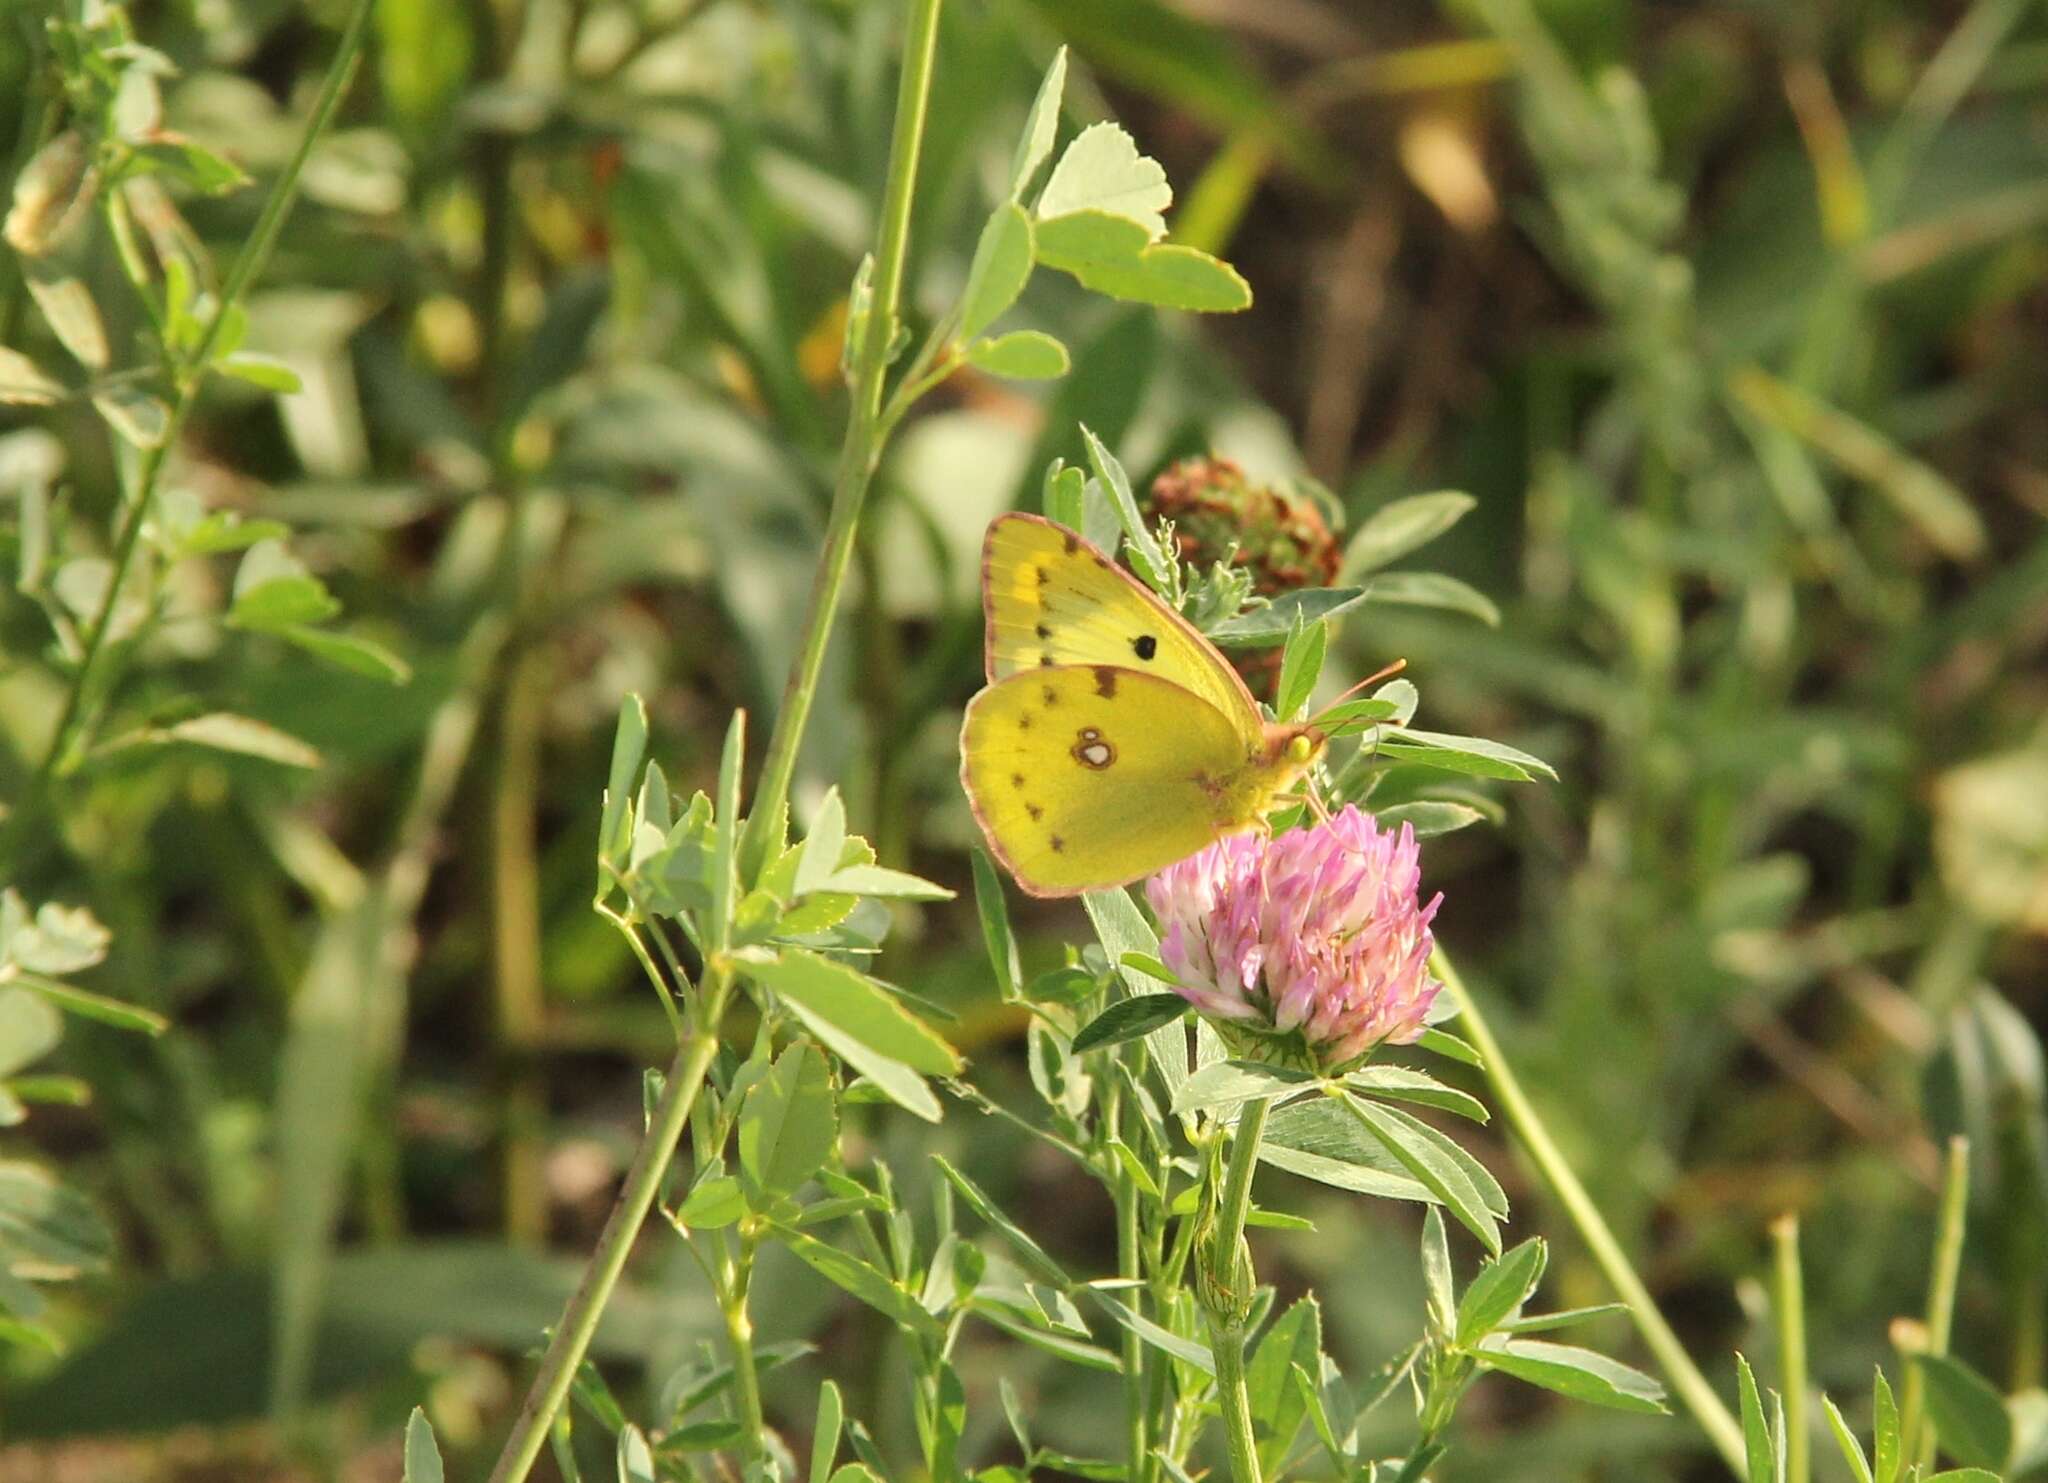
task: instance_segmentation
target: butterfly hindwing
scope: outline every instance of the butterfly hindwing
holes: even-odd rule
[[[1125,667],[1056,665],[1013,674],[990,685],[969,703],[962,735],[962,780],[984,832],[1010,872],[1034,895],[1067,895],[1133,880],[1193,853],[1242,821],[1225,818],[1230,782],[1245,775],[1247,752],[1236,730],[1220,710],[1173,682]]]
[[[1095,546],[1053,522],[1025,514],[1007,514],[991,523],[984,547],[983,580],[987,621],[986,670],[991,683],[1047,665],[1103,665],[1126,668],[1168,681],[1217,711],[1247,750],[1261,737],[1262,720],[1247,688],[1222,655],[1191,625]]]

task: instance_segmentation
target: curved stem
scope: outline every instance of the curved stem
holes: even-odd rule
[[[852,553],[860,515],[886,434],[881,403],[907,257],[911,209],[933,71],[941,0],[909,0],[910,12],[869,306],[855,354],[849,423],[838,466],[825,541],[805,620],[804,641],[778,712],[739,853],[742,879],[750,879],[767,853],[771,831],[780,828],[795,767]]]
[[[598,1239],[596,1250],[549,1344],[536,1377],[490,1477],[490,1483],[516,1483],[527,1476],[568,1393],[640,1229],[654,1202],[718,1046],[716,1030],[729,996],[730,974],[718,973],[708,985],[698,1031],[679,1047],[646,1134],[635,1156],[618,1199]]]
[[[749,1293],[757,1238],[744,1234],[721,1307],[733,1364],[734,1388],[739,1404],[742,1435],[737,1448],[745,1473],[752,1474],[765,1457],[763,1440],[766,1424],[753,1346],[753,1333],[748,1306]]]
[[[1431,958],[1431,971],[1444,985],[1461,1010],[1460,1029],[1480,1053],[1491,1089],[1530,1158],[1580,1234],[1594,1258],[1632,1314],[1643,1339],[1657,1359],[1672,1388],[1737,1479],[1746,1479],[1747,1472],[1741,1426],[1689,1355],[1656,1304],[1599,1209],[1562,1154],[1508,1064],[1477,1003],[1440,947]]]

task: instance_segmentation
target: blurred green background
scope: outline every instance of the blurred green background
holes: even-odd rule
[[[1462,488],[1478,505],[1428,556],[1497,601],[1501,617],[1379,604],[1344,624],[1339,674],[1406,657],[1433,727],[1503,737],[1553,762],[1562,784],[1474,790],[1486,821],[1428,846],[1440,935],[1500,1015],[1508,1052],[1707,1372],[1732,1395],[1731,1351],[1770,1352],[1760,1285],[1771,1216],[1803,1217],[1816,1381],[1856,1396],[1923,1291],[1940,1138],[1968,1130],[1977,1159],[1956,1348],[2008,1390],[2042,1383],[2048,1300],[2041,1026],[2048,990],[2048,17],[2025,3],[1627,4],[1617,0],[955,0],[946,7],[909,280],[913,318],[950,304],[1041,70],[1069,44],[1068,125],[1117,116],[1179,187],[1172,234],[1234,261],[1257,304],[1225,319],[1114,305],[1040,274],[1018,316],[1073,348],[1073,373],[1043,390],[961,373],[900,434],[884,467],[798,784],[799,815],[835,780],[884,860],[965,889],[972,826],[956,781],[959,708],[979,682],[978,538],[1089,425],[1146,481],[1180,456],[1224,454],[1259,480],[1320,479],[1354,526],[1393,497]],[[647,696],[660,761],[682,791],[709,783],[729,712],[771,713],[795,643],[845,408],[837,362],[848,282],[870,239],[893,102],[899,7],[881,0],[378,0],[368,56],[250,304],[249,343],[298,372],[298,394],[221,384],[181,434],[169,487],[289,529],[291,549],[346,607],[338,627],[402,658],[404,684],[213,623],[234,566],[202,558],[166,570],[169,621],[134,658],[111,714],[146,723],[203,697],[310,743],[317,769],[187,749],[84,768],[58,822],[11,840],[6,872],[28,899],[88,904],[114,935],[88,985],[171,1017],[159,1040],[74,1021],[49,1065],[91,1083],[90,1106],[41,1106],[0,1141],[86,1191],[113,1229],[112,1260],[48,1295],[62,1353],[22,1344],[0,1354],[0,1481],[395,1477],[397,1423],[424,1397],[458,1476],[481,1475],[638,1133],[641,1067],[666,1058],[666,1022],[588,896],[604,766],[622,693]],[[165,122],[265,180],[283,164],[336,38],[342,6],[265,0],[139,2],[136,31],[177,66],[161,83]],[[1314,1233],[1260,1233],[1262,1273],[1322,1295],[1332,1350],[1366,1373],[1416,1329],[1415,1214],[1267,1174],[1260,1198],[1313,1216]],[[1443,1479],[1713,1477],[1692,1429],[1480,1390]],[[876,1108],[856,1138],[919,1189],[938,1148],[1089,1273],[1113,1245],[1109,1213],[994,1121],[955,1102],[936,1132]],[[822,1346],[770,1376],[769,1411],[798,1436],[829,1373],[889,1449],[910,1450],[884,1325],[785,1263],[755,1287],[762,1337]],[[26,481],[52,491],[58,557],[91,559],[115,507],[114,447],[89,406],[0,407],[0,557],[24,571]],[[1022,1107],[1020,1022],[996,1004],[970,901],[901,913],[880,971],[953,1009],[979,1085]],[[623,1395],[654,1388],[715,1324],[677,1244],[651,1236],[599,1344]],[[53,724],[52,593],[0,591],[0,797],[21,798]],[[1086,1453],[1115,1427],[1082,1382],[983,1335],[964,1349],[978,1459],[1007,1456],[993,1375],[1031,1387],[1041,1427]],[[1494,1129],[1477,1145],[1514,1200],[1516,1233],[1551,1236],[1558,1305],[1608,1297],[1564,1222]],[[43,127],[38,4],[0,10],[0,141],[20,169]],[[263,193],[172,191],[217,262],[249,233]],[[272,1332],[320,1316],[306,1404],[270,1421]],[[9,254],[0,267],[6,345],[62,362]],[[118,346],[141,314],[101,240],[81,269]],[[1013,901],[1032,962],[1087,934],[1078,908]],[[360,931],[366,892],[396,905],[385,931]],[[1641,1362],[1622,1320],[1595,1341]]]

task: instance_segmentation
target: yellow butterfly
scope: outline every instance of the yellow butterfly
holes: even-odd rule
[[[1267,723],[1237,672],[1201,633],[1098,548],[1058,524],[1024,513],[992,521],[985,540],[982,571],[987,686],[968,704],[961,739],[963,785],[990,847],[1024,889],[1035,896],[1065,896],[1135,881],[1232,833],[1259,827],[1277,797],[1305,773],[1327,740],[1313,725]]]

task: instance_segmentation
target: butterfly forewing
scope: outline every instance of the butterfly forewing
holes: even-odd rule
[[[1035,516],[1010,513],[991,523],[984,548],[983,579],[987,623],[986,670],[991,683],[1049,665],[1103,665],[1126,668],[1169,682],[1215,710],[1237,738],[1241,752],[1254,749],[1262,736],[1262,721],[1248,690],[1222,655],[1187,622],[1095,546],[1061,526]]]
[[[1242,778],[1248,761],[1242,739],[1221,711],[1174,683],[1131,669],[1103,665],[1037,667],[994,682],[969,703],[962,735],[962,779],[978,820],[1003,862],[1027,891],[1044,896],[1068,895],[1137,879],[1197,851],[1229,829],[1250,822],[1225,818],[1232,783]]]

